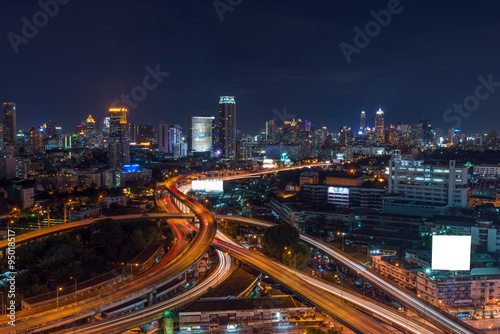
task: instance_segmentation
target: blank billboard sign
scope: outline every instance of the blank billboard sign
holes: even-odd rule
[[[432,270],[470,270],[471,244],[471,236],[460,236],[438,235],[433,235],[432,240]]]

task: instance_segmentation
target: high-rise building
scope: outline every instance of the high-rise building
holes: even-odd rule
[[[16,104],[13,102],[9,102],[7,103],[3,103],[2,113],[3,115],[3,135],[4,145],[11,145],[15,146],[17,144],[16,141],[17,130],[16,127]]]
[[[144,124],[139,124],[141,125],[136,125],[135,130],[136,128],[136,142],[139,143],[153,142],[155,135],[154,130],[152,125]]]
[[[194,116],[188,118],[188,151],[190,154],[196,152],[211,152],[213,148],[213,135],[214,121],[215,117],[211,116]]]
[[[360,123],[359,134],[362,135],[366,127],[366,115],[365,111],[361,111],[360,119]]]
[[[169,131],[168,124],[166,123],[162,122],[159,124],[158,131],[158,150],[161,152],[165,153],[169,153],[168,141]]]
[[[128,137],[125,133],[128,128],[128,124],[126,118],[127,108],[109,108],[109,129],[108,152],[109,168],[114,169],[121,169],[126,164],[130,163],[130,149]]]
[[[375,120],[375,135],[376,143],[380,145],[380,144],[384,144],[385,135],[384,134],[384,113],[383,111],[380,107],[379,109],[376,113]]]
[[[169,147],[169,153],[173,153],[174,149],[174,145],[182,142],[182,128],[180,125],[174,124],[169,127],[169,139],[168,143]]]
[[[221,96],[219,102],[219,124],[220,128],[219,133],[219,140],[221,152],[221,156],[227,159],[236,159],[236,105],[235,101],[234,96]]]
[[[28,148],[28,152],[24,153],[31,154],[42,153],[44,149],[43,144],[43,140],[42,135],[39,129],[34,126],[33,126],[29,129],[28,133],[29,143]]]
[[[91,115],[89,115],[87,119],[83,122],[83,130],[85,138],[85,147],[88,148],[95,148],[97,140],[97,132],[96,125],[95,121]]]
[[[127,108],[110,108],[109,111],[109,137],[114,138],[121,138],[122,136],[122,132],[123,124],[126,124],[126,116]],[[122,118],[125,117],[123,121]]]

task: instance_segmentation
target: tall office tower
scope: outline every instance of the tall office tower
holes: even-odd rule
[[[228,159],[236,159],[236,105],[235,101],[234,96],[221,96],[219,102],[219,141],[221,148],[221,157]]]
[[[214,142],[213,143],[214,135],[214,121],[215,117],[211,116],[194,116],[192,117],[188,117],[188,137],[187,141],[188,149],[188,153],[191,154],[196,155],[205,153],[205,155],[212,151]]]
[[[360,126],[358,134],[362,135],[366,127],[366,115],[365,111],[361,111],[360,120]]]
[[[312,124],[311,121],[307,121],[307,119],[304,124],[304,129],[306,132],[310,132],[312,128]]]
[[[62,128],[60,123],[55,121],[50,121],[49,119],[49,122],[47,124],[47,134],[49,138],[61,139],[62,137]]]
[[[158,127],[158,150],[161,152],[165,153],[169,153],[168,141],[169,139],[169,128],[167,123],[161,122]]]
[[[135,130],[136,128],[136,142],[140,143],[151,142],[154,140],[155,133],[152,125],[144,124],[140,124],[142,125],[136,125]]]
[[[9,102],[7,103],[3,103],[3,109],[2,107],[3,117],[3,125],[4,131],[3,135],[4,145],[11,145],[15,146],[17,144],[16,139],[17,132],[16,127],[16,104],[13,102]]]
[[[28,148],[28,152],[24,153],[31,154],[41,153],[44,151],[43,142],[43,138],[41,133],[39,129],[34,126],[33,126],[29,129],[28,134],[28,141],[29,143]]]
[[[112,138],[121,138],[122,136],[122,128],[123,124],[126,124],[126,115],[127,109],[125,108],[110,108],[109,111],[109,137]],[[125,116],[125,123],[123,123],[122,118],[124,114]]]
[[[169,153],[173,153],[175,144],[182,142],[182,128],[180,125],[174,124],[169,127],[169,142],[168,140],[169,148]]]
[[[431,140],[430,133],[431,135],[431,125],[429,124],[427,119],[422,119],[420,123],[421,127],[422,135],[421,133],[421,138],[424,145],[429,144]]]
[[[265,140],[268,141],[273,141],[276,139],[277,133],[278,128],[274,120],[270,120],[266,122],[265,132],[266,130],[265,136]]]
[[[129,122],[126,127],[127,129],[127,133],[129,137],[128,137],[130,142],[136,143],[137,141],[136,125],[133,123],[131,123]]]
[[[85,147],[88,148],[95,148],[97,141],[97,132],[96,125],[95,121],[91,115],[89,115],[87,119],[82,123],[85,140]]]
[[[128,126],[126,119],[127,108],[109,108],[109,131],[108,152],[109,168],[114,169],[121,169],[126,164],[130,163],[130,150],[129,141],[125,133]]]
[[[375,120],[375,133],[376,143],[379,144],[384,144],[384,136],[384,113],[380,107],[379,109],[376,113]]]

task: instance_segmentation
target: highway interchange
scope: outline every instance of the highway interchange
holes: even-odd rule
[[[436,333],[436,328],[431,328],[366,299],[355,296],[340,290],[334,286],[295,271],[236,245],[220,233],[215,237],[217,228],[216,217],[209,211],[177,188],[180,182],[185,183],[186,179],[182,176],[168,180],[165,184],[165,190],[197,216],[199,228],[194,238],[184,250],[155,276],[158,281],[173,277],[200,259],[212,243],[218,248],[229,251],[231,255],[255,266],[262,270],[324,310],[338,318],[359,333],[390,333],[390,328],[340,301],[337,295],[342,294],[342,298],[380,319],[412,333]],[[319,240],[306,235],[301,235],[302,240],[340,262],[387,293],[401,300],[401,302],[414,310],[424,312],[430,321],[451,333],[476,333],[471,327],[449,316],[435,307],[427,305],[417,297],[390,283],[369,271],[366,267],[325,243]],[[207,286],[212,286],[216,279],[218,284],[230,273],[233,263],[227,255],[219,253],[221,264],[213,274],[203,282],[204,290],[199,285],[185,296],[187,292],[165,302],[148,307],[143,310],[90,325],[78,329],[78,333],[101,333],[126,327],[162,316],[162,311],[191,300],[206,292]],[[85,317],[87,312],[92,313],[99,306],[86,299],[84,303],[73,304],[49,313],[57,323],[57,318],[73,322],[76,317]],[[217,216],[218,219],[230,219],[242,223],[267,227],[273,224],[242,217]],[[24,324],[16,329],[16,333],[23,333],[23,329],[42,328],[36,321],[43,321],[43,317],[37,316],[36,319],[23,319]],[[277,170],[271,170],[223,177],[227,180],[259,176],[265,173],[273,173]],[[136,286],[131,286],[129,290],[122,291],[123,295],[135,293],[143,288],[144,280],[139,280]],[[169,218],[192,219],[192,215],[168,216]],[[36,236],[29,235],[27,241],[45,234],[40,229]],[[84,226],[85,222],[73,222],[71,228]],[[0,328],[0,333],[8,333],[7,328]],[[117,295],[112,295],[110,301],[116,301]],[[159,219],[164,214],[157,214]],[[155,278],[147,277],[153,282]],[[171,206],[169,212],[174,213]]]

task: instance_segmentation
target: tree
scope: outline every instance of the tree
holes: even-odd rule
[[[307,327],[306,330],[306,334],[324,334],[324,333],[320,328],[314,327]]]
[[[297,242],[290,247],[289,250],[284,252],[282,259],[283,263],[289,266],[299,269],[303,268],[309,263],[311,255],[309,248],[307,245],[301,242]]]
[[[325,332],[319,328],[313,327],[307,327],[306,332],[306,334],[325,334]],[[327,334],[342,334],[343,329],[342,327],[339,329],[329,329],[327,330]]]
[[[300,238],[298,231],[293,227],[289,225],[285,225],[283,226],[274,226],[266,229],[263,236],[262,241],[262,246],[264,251],[269,254],[273,256],[278,258],[282,258],[282,255],[285,249],[285,247],[289,247],[295,243],[299,242]]]

